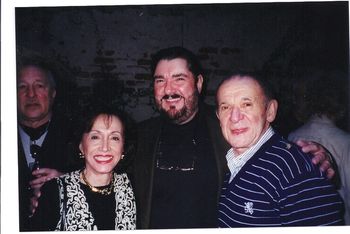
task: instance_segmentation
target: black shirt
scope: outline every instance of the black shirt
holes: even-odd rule
[[[197,115],[193,120],[183,125],[178,125],[170,123],[165,123],[162,128],[160,139],[158,143],[157,155],[155,167],[152,204],[151,213],[151,228],[198,228],[217,227],[217,170],[212,147],[209,137],[209,133],[204,119]]]
[[[32,231],[51,231],[55,230],[60,218],[60,203],[58,187],[57,183],[55,179],[53,179],[45,184],[42,191],[42,195],[39,200],[39,206],[31,220]],[[92,192],[88,186],[82,183],[79,183],[81,188],[83,191],[86,198],[86,201],[89,205],[89,210],[93,215],[95,223],[99,230],[115,230],[115,219],[116,215],[115,198],[115,193],[113,192],[108,195],[103,195],[99,193]],[[109,186],[109,185],[105,186],[99,187],[98,188],[102,189]]]

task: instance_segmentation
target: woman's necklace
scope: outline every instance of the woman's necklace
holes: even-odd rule
[[[81,174],[83,180],[85,184],[89,187],[92,192],[101,193],[99,194],[106,195],[110,195],[113,190],[114,186],[114,176],[112,173],[112,177],[111,182],[109,187],[102,189],[97,188],[93,186],[87,181],[84,171],[82,171]]]

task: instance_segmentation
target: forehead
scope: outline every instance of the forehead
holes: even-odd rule
[[[263,94],[262,88],[260,86],[257,81],[256,81],[250,77],[246,76],[242,77],[232,77],[228,80],[225,81],[219,88],[217,97],[219,101],[230,97],[253,98],[257,96],[262,96]]]
[[[190,72],[188,68],[188,64],[186,60],[182,58],[176,58],[174,59],[168,60],[164,59],[159,61],[156,67],[155,71],[155,75],[157,75],[157,73],[172,72],[179,71],[183,71]]]
[[[19,81],[32,81],[37,80],[35,81],[40,81],[48,83],[48,80],[44,71],[41,69],[37,67],[33,66],[27,66],[22,69],[21,70],[19,74]]]
[[[102,114],[98,116],[97,117],[94,122],[92,128],[92,130],[105,129],[115,130],[121,132],[123,127],[122,123],[119,118],[114,115],[110,115]]]

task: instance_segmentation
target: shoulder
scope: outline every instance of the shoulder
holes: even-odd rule
[[[305,153],[301,151],[300,147],[293,143],[287,140],[280,136],[276,135],[271,145],[267,147],[264,153],[264,158],[269,161],[273,166],[274,164],[275,169],[281,170],[287,175],[293,178],[299,175],[307,173],[312,173],[316,175],[321,176],[321,171],[316,167],[315,167],[311,161],[311,155]]]
[[[162,120],[161,120],[160,116],[156,116],[158,117],[153,117],[140,122],[140,123],[137,124],[138,131],[139,130],[147,130],[152,129],[157,126],[159,126]]]
[[[114,189],[120,193],[125,194],[125,193],[129,194],[129,196],[133,197],[133,191],[131,183],[126,173],[119,174],[115,173],[114,176],[115,180],[114,182],[115,186]]]
[[[114,174],[115,182],[118,185],[116,186],[120,185],[124,185],[128,187],[131,187],[131,183],[128,175],[127,174],[127,173],[116,173]]]
[[[42,188],[42,192],[45,193],[45,191],[50,191],[54,190],[58,191],[59,187],[63,182],[66,183],[66,182],[71,180],[72,176],[72,174],[75,172],[71,172],[62,175],[51,180],[46,182],[43,186]]]
[[[202,102],[199,104],[199,108],[200,110],[205,116],[213,118],[214,116],[216,119],[216,109],[214,105],[210,105],[206,103]]]
[[[218,127],[219,125],[219,121],[216,115],[216,111],[215,106],[210,105],[205,103],[200,103],[199,108],[199,113],[200,119],[204,120],[209,127],[210,125],[210,128],[219,129]]]
[[[59,182],[59,181],[63,181],[67,183],[68,182],[74,182],[72,183],[79,182],[80,180],[80,171],[82,170],[78,169],[80,170],[76,170],[71,172],[66,173],[62,175],[55,179]]]

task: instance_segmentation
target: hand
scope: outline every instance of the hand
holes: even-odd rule
[[[326,173],[328,179],[332,179],[335,175],[335,171],[332,166],[331,161],[331,157],[326,149],[321,145],[315,142],[302,140],[299,140],[295,143],[298,145],[302,148],[302,151],[306,153],[310,153],[313,155],[312,159],[312,163],[320,166],[320,169]]]
[[[29,211],[30,209],[31,217],[35,212],[35,211],[38,206],[38,199],[40,198],[41,194],[40,189],[36,189],[34,190],[33,191],[33,195],[30,200],[30,206]]]
[[[34,190],[39,189],[39,191],[41,187],[45,182],[50,180],[63,174],[55,169],[47,168],[39,168],[41,169],[34,170],[32,173],[32,175],[36,178],[29,182],[30,187]]]
[[[40,189],[43,184],[48,181],[63,174],[55,169],[47,168],[39,168],[41,169],[33,170],[32,175],[36,178],[29,182],[29,184],[33,193],[33,195],[30,200],[30,201],[29,209],[31,213],[31,217],[34,214],[36,209],[38,205],[38,200],[41,195]]]

